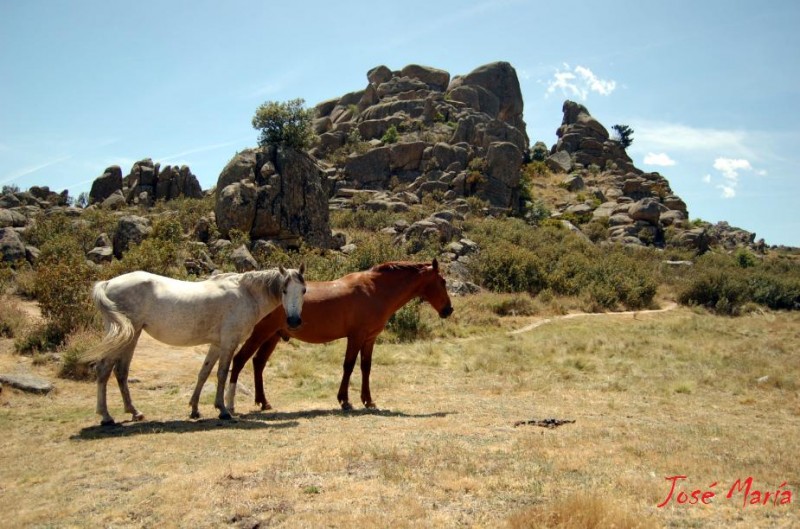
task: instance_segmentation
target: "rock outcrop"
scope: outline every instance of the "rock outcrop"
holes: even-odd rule
[[[166,201],[181,197],[194,198],[202,198],[203,194],[199,182],[188,166],[177,167],[168,165],[162,169],[159,163],[154,163],[149,157],[134,163],[129,174],[123,178],[121,168],[116,165],[106,168],[103,174],[94,180],[89,195],[89,204],[99,204],[110,209],[118,209],[121,204],[117,196],[122,195],[124,204],[151,206],[158,200]]]
[[[267,239],[278,241],[287,246],[297,246],[301,239],[314,246],[328,249],[332,244],[328,213],[328,192],[324,185],[323,171],[312,158],[302,151],[282,147],[269,146],[255,149],[248,149],[237,154],[225,167],[218,178],[215,211],[217,225],[223,237],[227,237],[234,228],[249,235],[252,240]]]
[[[448,72],[427,66],[409,65],[396,72],[381,65],[367,72],[367,88],[317,104],[314,128],[320,135],[320,142],[311,154],[330,166],[328,176],[333,182],[332,190],[346,189],[411,192],[419,198],[430,193],[452,204],[473,195],[485,200],[494,208],[510,212],[520,210],[520,170],[528,149],[528,139],[522,114],[524,105],[515,69],[504,61],[479,67],[467,75],[451,78]]]

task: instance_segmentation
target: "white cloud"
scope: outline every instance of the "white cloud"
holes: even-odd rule
[[[749,161],[745,159],[736,159],[719,157],[715,159],[713,167],[722,173],[725,178],[732,182],[738,182],[739,174],[740,171],[750,171],[753,169]]]
[[[662,166],[667,167],[676,165],[676,162],[670,158],[668,154],[664,153],[658,153],[648,152],[644,159],[644,164],[647,165],[658,166]]]
[[[736,196],[738,187],[740,182],[740,177],[743,172],[752,172],[757,175],[766,174],[766,171],[761,170],[755,171],[748,159],[717,157],[714,161],[713,166],[721,174],[723,181],[715,185],[716,188],[721,190],[723,199],[731,199]],[[708,174],[702,178],[706,184],[712,184],[712,176]]]
[[[591,91],[599,93],[601,95],[609,95],[616,89],[616,82],[612,80],[610,81],[600,79],[588,68],[581,66],[576,66],[575,71],[588,86]]]
[[[734,185],[730,185],[720,184],[716,186],[718,188],[722,190],[722,198],[729,199],[736,197],[736,193],[735,182]]]
[[[573,69],[566,62],[563,66],[564,70],[557,70],[553,75],[553,80],[548,81],[547,94],[553,93],[559,89],[564,95],[577,97],[585,101],[591,91],[606,96],[611,94],[616,89],[616,81],[610,80],[605,80],[598,77],[588,68],[578,65]]]

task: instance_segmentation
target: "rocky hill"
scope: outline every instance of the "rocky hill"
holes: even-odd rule
[[[424,201],[437,213],[412,225],[396,223],[384,229],[405,241],[416,236],[436,236],[443,245],[460,238],[460,230],[451,223],[472,210],[488,215],[529,216],[536,205],[554,219],[598,242],[664,247],[673,246],[704,252],[711,246],[764,248],[763,240],[755,244],[755,234],[721,223],[690,222],[687,204],[672,191],[665,176],[638,170],[622,147],[583,105],[566,100],[556,143],[549,148],[540,142],[531,149],[523,117],[524,106],[516,71],[508,62],[495,62],[459,76],[428,66],[409,65],[397,71],[381,65],[366,72],[366,87],[317,104],[313,126],[319,140],[308,153],[280,147],[258,147],[237,153],[220,173],[215,190],[215,207],[197,231],[208,234],[210,225],[225,239],[236,229],[254,241],[272,241],[285,247],[297,247],[301,242],[321,248],[340,248],[347,242],[341,234],[331,234],[328,210],[345,209],[403,212]],[[162,166],[149,158],[136,162],[124,178],[120,166],[110,166],[94,181],[89,197],[90,208],[121,209],[131,206],[150,207],[157,201],[204,195],[189,167]],[[69,207],[66,192],[58,194],[36,186],[25,192],[9,192],[0,198],[0,226],[4,260],[35,259],[35,248],[25,246],[25,228],[38,212],[60,210],[77,217],[83,210]]]

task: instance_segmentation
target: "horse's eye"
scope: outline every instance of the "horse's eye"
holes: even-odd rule
[[[305,294],[306,294],[307,289],[305,288],[304,287],[302,293]]]

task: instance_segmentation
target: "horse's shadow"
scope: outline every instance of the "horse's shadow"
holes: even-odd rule
[[[97,425],[83,428],[76,434],[70,437],[71,440],[90,440],[119,437],[127,437],[139,435],[147,435],[167,433],[190,433],[223,429],[234,430],[272,430],[298,426],[298,421],[285,421],[281,422],[273,421],[266,422],[263,418],[254,417],[255,421],[241,416],[230,420],[211,419],[191,420],[145,421],[138,422],[127,421],[109,426]]]
[[[273,421],[296,421],[299,419],[311,419],[323,417],[337,417],[350,418],[366,416],[371,416],[405,418],[426,418],[445,417],[457,412],[437,412],[418,414],[413,414],[385,409],[364,408],[362,409],[345,410],[339,409],[318,409],[294,411],[277,411],[273,410],[259,411],[255,411],[238,415],[238,417],[248,420]]]

